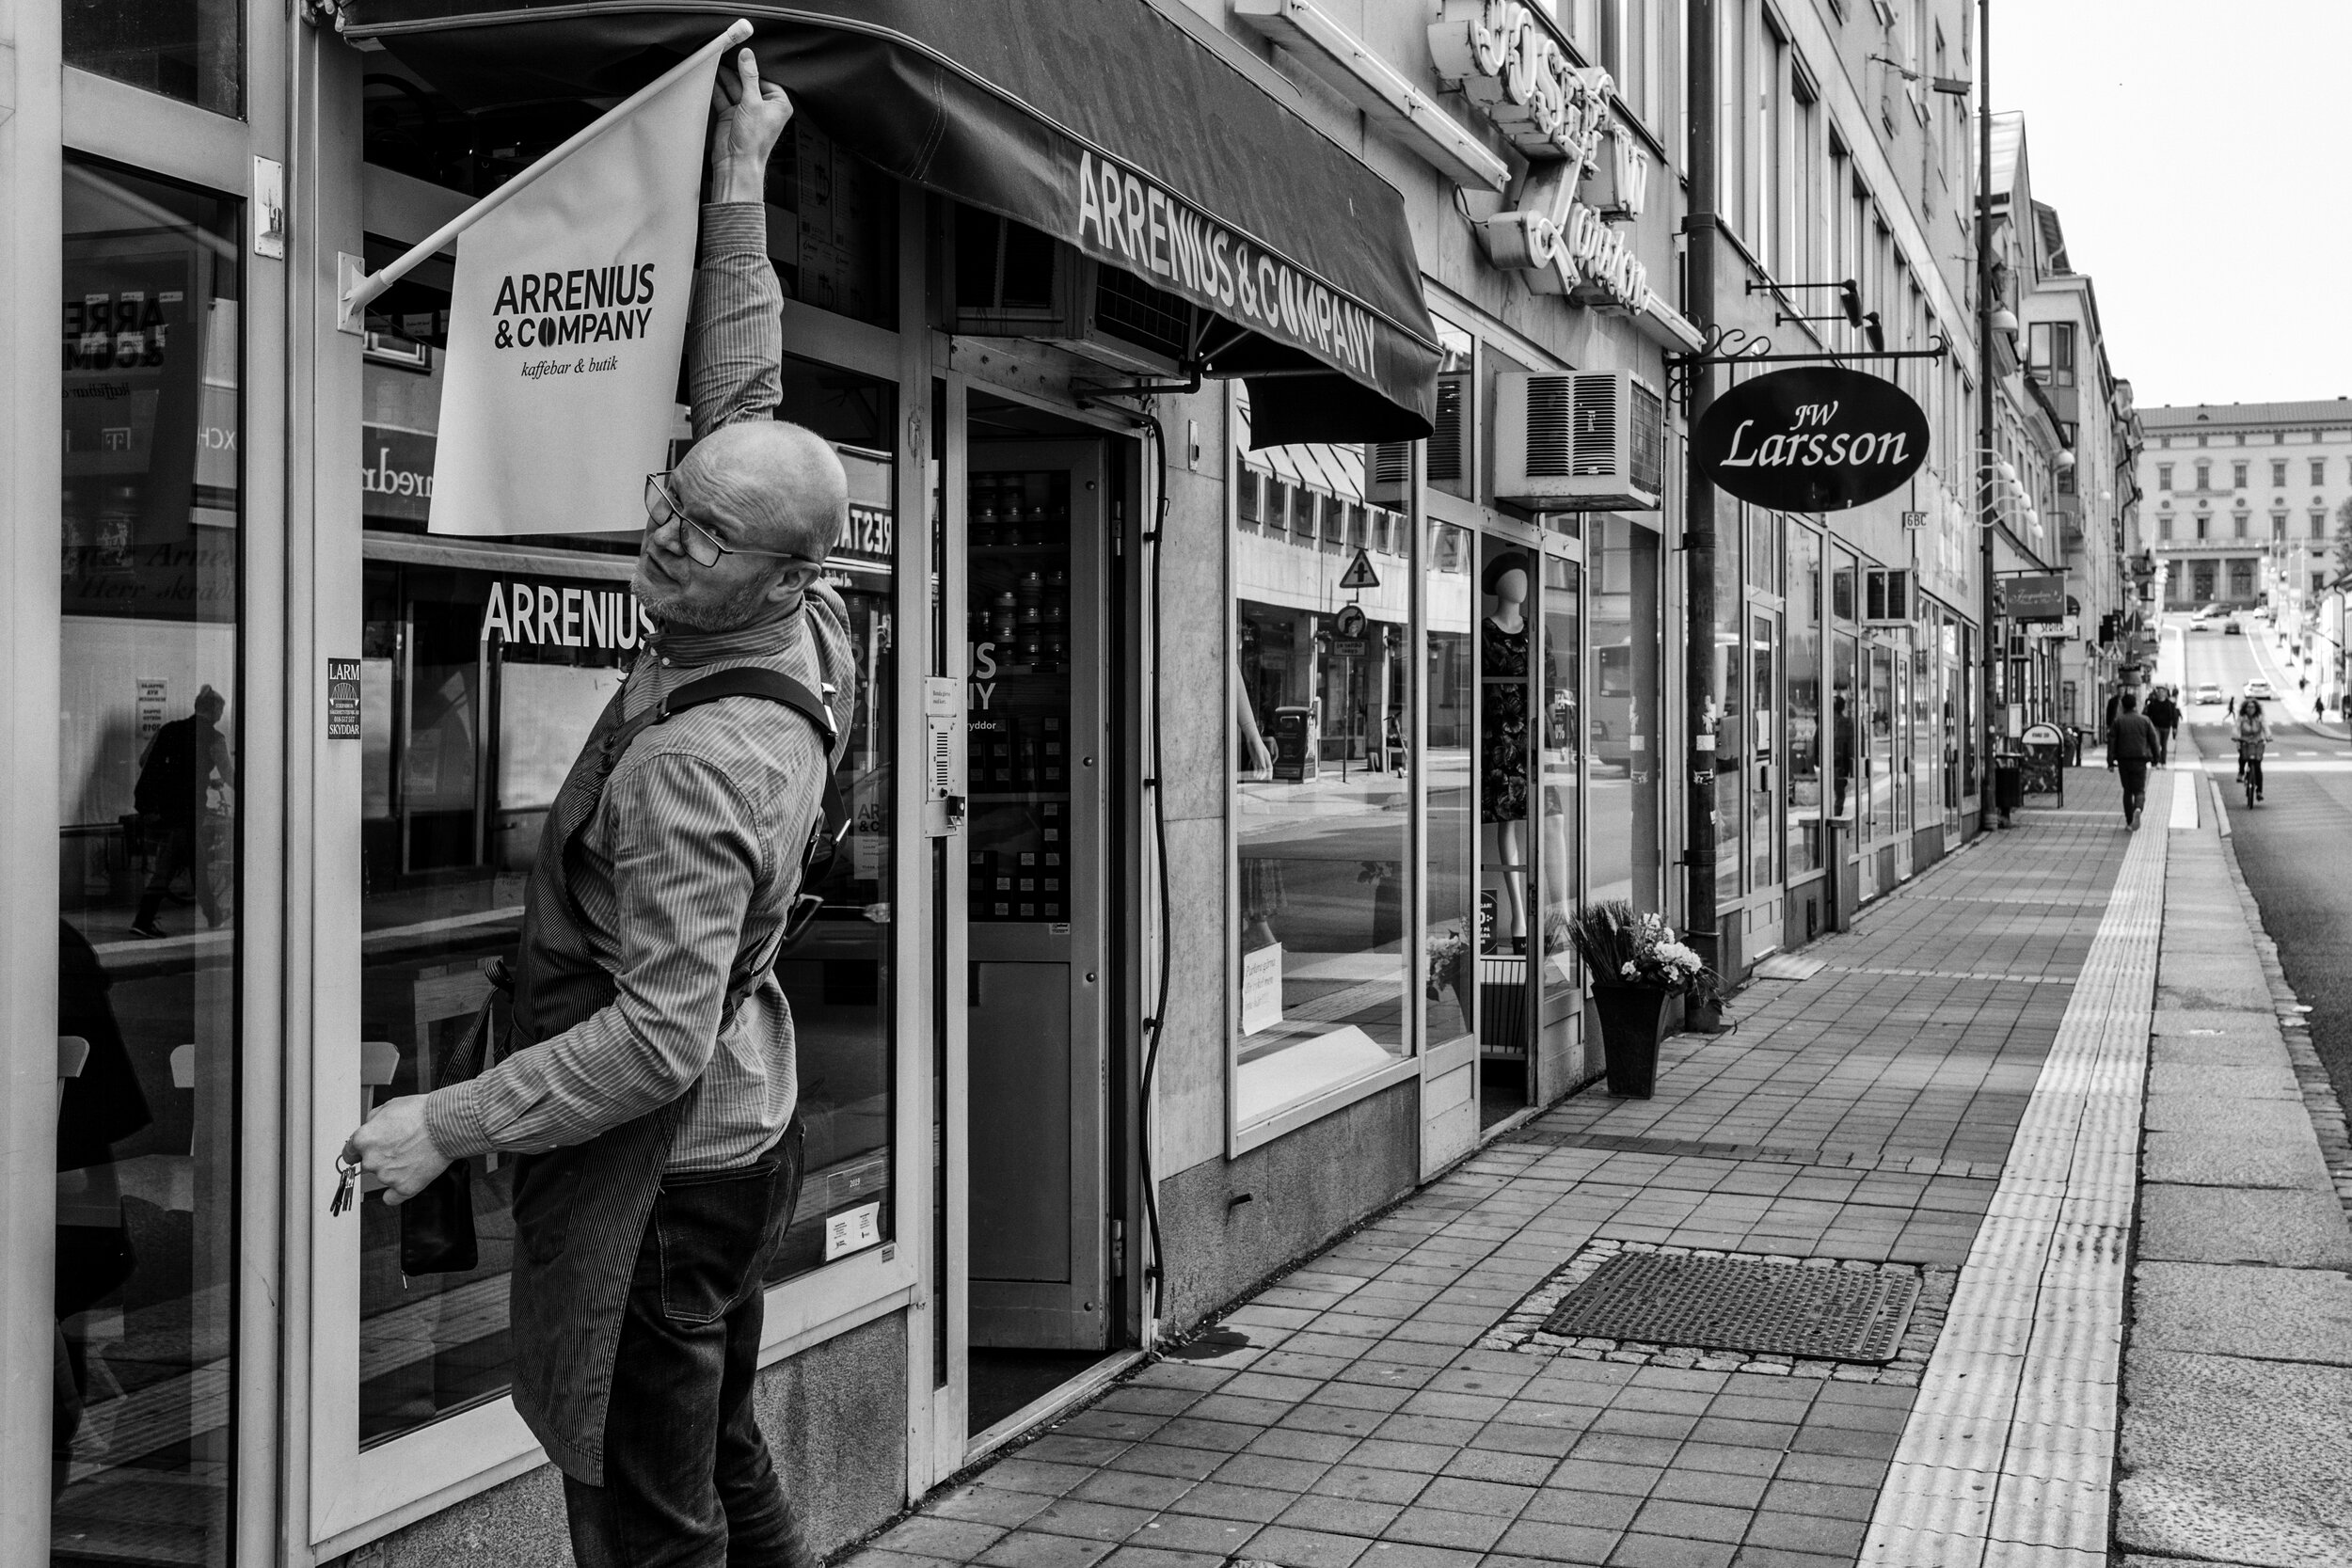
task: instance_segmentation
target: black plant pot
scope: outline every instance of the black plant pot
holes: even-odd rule
[[[1592,1001],[1601,1030],[1609,1093],[1622,1097],[1649,1099],[1654,1091],[1659,1049],[1675,993],[1657,988],[1595,983]]]

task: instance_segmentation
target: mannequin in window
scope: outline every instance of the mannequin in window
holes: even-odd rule
[[[1529,560],[1520,552],[1496,555],[1483,573],[1482,586],[1491,607],[1481,624],[1482,723],[1483,732],[1482,820],[1492,826],[1498,860],[1503,864],[1503,906],[1493,936],[1496,949],[1524,952],[1526,936],[1529,726],[1530,627],[1525,609],[1530,588]]]

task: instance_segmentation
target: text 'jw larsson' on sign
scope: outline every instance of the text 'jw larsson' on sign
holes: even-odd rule
[[[1926,459],[1931,431],[1925,414],[1908,393],[1878,377],[1840,367],[1810,366],[1764,374],[1730,389],[1708,409],[1692,439],[1701,468],[1719,489],[1753,504],[1788,511],[1819,513],[1847,509],[1889,494],[1910,480]]]

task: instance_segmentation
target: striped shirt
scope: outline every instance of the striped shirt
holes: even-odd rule
[[[580,1143],[685,1097],[669,1170],[722,1169],[752,1162],[781,1135],[798,1102],[792,1013],[769,963],[730,1020],[723,1020],[730,974],[771,950],[799,881],[799,855],[818,809],[828,759],[814,727],[799,713],[765,700],[738,697],[690,709],[643,731],[611,774],[596,812],[580,834],[570,883],[596,961],[615,978],[615,999],[581,1022],[467,1082],[432,1092],[426,1123],[437,1150],[453,1160],[493,1149],[530,1153]],[[746,203],[705,207],[689,349],[695,437],[738,420],[771,418],[781,397],[781,293],[766,252],[764,209]],[[723,668],[763,664],[819,690],[822,672],[849,673],[846,622],[834,591],[819,585],[787,614],[725,632],[660,629],[640,654],[625,685],[625,714],[633,717],[692,678]]]

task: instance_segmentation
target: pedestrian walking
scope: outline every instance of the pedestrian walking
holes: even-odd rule
[[[2155,726],[2137,710],[2137,697],[2126,691],[2118,695],[2116,718],[2110,722],[2107,736],[2107,768],[2120,773],[2123,795],[2123,811],[2127,828],[2135,830],[2139,826],[2149,768],[2161,750],[2161,739]]]
[[[2155,765],[2159,767],[2169,766],[2169,755],[2182,717],[2169,688],[2158,687],[2153,689],[2143,715],[2156,728],[2160,744]]]
[[[133,800],[144,826],[151,821],[160,827],[162,841],[130,927],[132,936],[155,940],[168,935],[159,923],[160,907],[175,876],[184,868],[189,874],[193,895],[209,927],[217,927],[223,921],[211,879],[208,799],[214,781],[233,789],[237,778],[228,745],[218,726],[225,712],[225,698],[208,684],[200,689],[189,716],[160,726],[141,759]]]
[[[2244,699],[2232,725],[2238,756],[2238,778],[2248,785],[2249,803],[2264,799],[2263,757],[2271,737],[2271,731],[2259,702],[2250,697]]]
[[[845,615],[818,575],[847,519],[847,479],[822,437],[772,417],[782,398],[782,293],[769,257],[762,192],[768,161],[792,112],[782,89],[762,85],[748,48],[722,79],[688,340],[695,443],[675,472],[647,477],[647,524],[632,587],[657,627],[574,765],[545,827],[512,975],[511,1051],[474,1079],[389,1101],[349,1137],[345,1156],[383,1180],[394,1204],[415,1196],[453,1162],[494,1150],[516,1152],[511,1310],[516,1408],[561,1469],[575,1560],[595,1568],[678,1564],[800,1568],[814,1561],[752,1410],[766,1272],[797,1200],[803,1162],[792,1015],[775,976],[834,764],[835,726],[812,693],[851,664]]]

